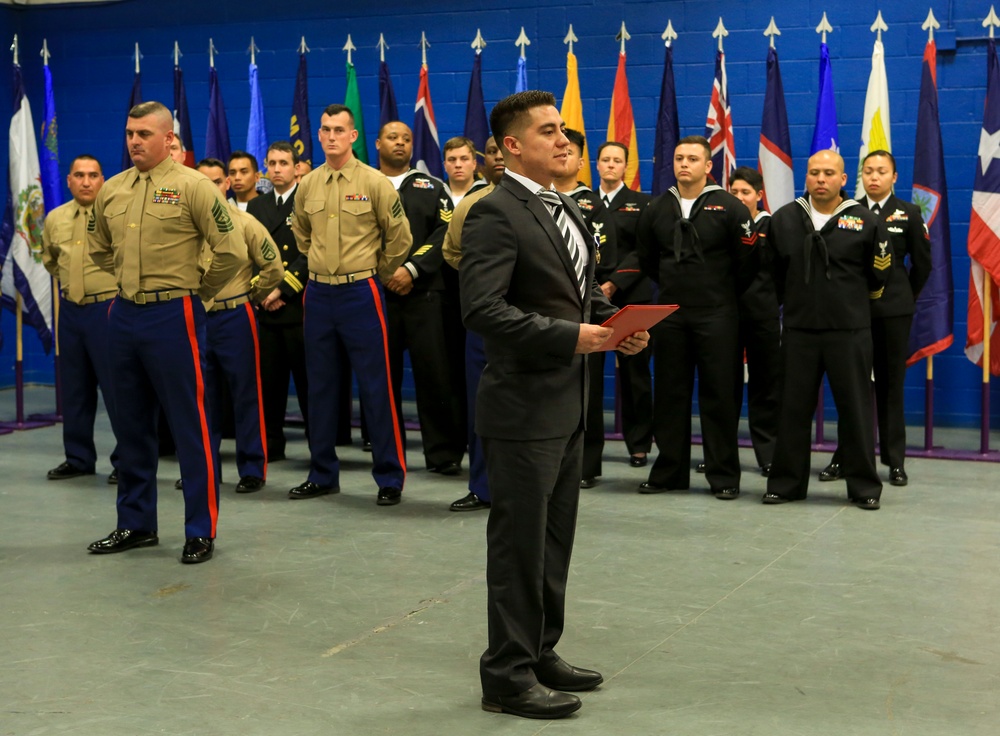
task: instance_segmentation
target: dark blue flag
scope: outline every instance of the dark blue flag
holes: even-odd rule
[[[380,128],[388,122],[398,121],[400,119],[389,69],[387,62],[381,61],[379,69],[380,116]]]
[[[59,174],[59,166],[57,133],[58,127],[51,72],[49,65],[45,63],[44,68],[45,94],[41,140],[42,146],[39,153],[42,190],[46,212],[50,212],[62,203],[62,185]]]
[[[300,159],[312,164],[312,137],[308,106],[308,87],[306,53],[300,53],[300,58],[293,97],[289,140],[297,152]]]
[[[413,154],[412,159],[414,167],[422,171],[443,179],[444,175],[442,157],[429,88],[427,66],[422,66],[420,73],[420,81],[417,101],[415,107],[415,116],[413,128]]]
[[[666,191],[676,183],[673,167],[674,151],[680,136],[672,53],[672,47],[666,46],[664,68],[661,86],[660,105],[657,119],[653,158],[653,177],[652,192],[654,196]]]
[[[173,111],[175,135],[180,137],[185,153],[184,164],[193,168],[195,164],[195,156],[193,146],[193,139],[183,78],[183,72],[181,68],[175,65],[174,74],[174,107]]]
[[[486,142],[490,135],[489,126],[486,113],[482,84],[482,75],[481,54],[477,52],[475,56],[469,88],[464,129],[463,135],[475,143],[476,151],[482,154],[485,150]]]
[[[795,197],[790,134],[777,51],[772,46],[767,53],[767,79],[758,154],[758,168],[763,178],[764,187],[763,206],[765,211],[772,212],[793,201]]]
[[[813,138],[810,150],[810,156],[821,150],[831,150],[839,151],[839,139],[837,129],[837,116],[832,77],[832,69],[828,45],[824,41],[821,45],[819,80],[819,95],[817,103],[816,120]]]
[[[137,71],[135,74],[132,89],[130,95],[128,109],[129,110],[142,102],[141,79],[141,73]],[[129,169],[133,166],[129,153],[127,140],[124,139],[123,133],[123,148],[122,171]]]
[[[210,69],[209,86],[209,109],[207,122],[205,152],[206,157],[216,158],[227,164],[232,150],[227,120],[220,86],[216,69],[213,65]]]

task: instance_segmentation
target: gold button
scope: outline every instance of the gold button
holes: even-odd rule
[[[81,245],[83,241],[79,240],[77,240],[76,243],[76,245]]]
[[[133,229],[137,227],[137,224],[135,223],[129,223],[128,227]]]
[[[282,263],[283,267],[287,267],[288,266],[288,262],[287,261],[283,261]]]
[[[288,245],[285,245],[281,248],[285,251],[289,250],[288,249]]]
[[[331,219],[335,218],[336,216],[336,214],[330,214],[329,217]]]

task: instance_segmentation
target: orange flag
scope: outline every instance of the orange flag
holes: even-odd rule
[[[624,53],[620,53],[612,99],[608,127],[607,140],[617,142],[627,147],[629,153],[624,180],[626,187],[636,191],[640,191],[639,160],[634,119],[629,94],[625,67],[626,57]]]

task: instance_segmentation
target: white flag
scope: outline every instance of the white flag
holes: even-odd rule
[[[859,198],[865,194],[861,174],[864,159],[870,151],[883,150],[891,152],[891,143],[888,86],[884,60],[884,49],[881,40],[875,40],[872,58],[872,66],[866,95],[862,129],[855,197]]]

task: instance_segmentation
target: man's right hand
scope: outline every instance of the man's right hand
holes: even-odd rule
[[[580,324],[580,330],[577,345],[575,351],[576,354],[587,354],[599,351],[613,334],[613,328],[589,324]]]

